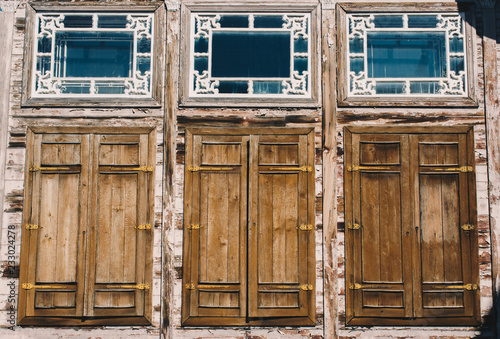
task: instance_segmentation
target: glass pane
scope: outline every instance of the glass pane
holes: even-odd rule
[[[282,92],[282,82],[280,81],[254,81],[253,84],[253,92],[256,94],[281,94]]]
[[[281,16],[255,16],[254,19],[254,27],[257,28],[282,28],[283,22],[283,20]]]
[[[221,15],[219,22],[222,28],[230,27],[233,28],[247,28],[249,25],[248,17],[247,15],[243,16],[235,16],[223,15],[222,17]]]
[[[349,52],[352,53],[363,53],[364,51],[364,40],[361,38],[357,36],[352,39],[350,39],[349,44]]]
[[[97,91],[97,94],[123,94],[126,87],[122,84],[124,83],[108,82],[96,82],[95,86]]]
[[[298,38],[294,40],[294,52],[299,53],[307,53],[308,51],[308,40],[306,40],[301,36],[298,37]]]
[[[66,15],[63,21],[65,29],[66,28],[92,28],[93,24],[93,19],[91,15]]]
[[[358,74],[363,71],[364,71],[364,58],[351,58],[350,63],[350,71],[356,73],[354,74]]]
[[[290,32],[214,32],[212,40],[212,77],[290,77]]]
[[[410,85],[410,92],[413,94],[437,94],[440,88],[439,82],[434,82],[420,81],[418,82],[411,82]]]
[[[464,71],[464,58],[462,57],[451,57],[450,60],[450,71],[454,71],[457,75],[460,71]]]
[[[375,87],[376,93],[377,94],[400,94],[404,93],[404,89],[405,85],[403,82],[384,82],[380,83],[377,83]]]
[[[36,70],[41,72],[42,75],[46,73],[46,71],[50,71],[51,65],[51,58],[49,57],[38,57],[37,60]]]
[[[150,53],[151,51],[151,40],[148,39],[144,37],[138,41],[137,44],[137,52],[140,53]]]
[[[303,72],[308,70],[308,60],[305,58],[294,58],[294,70],[299,72],[299,74],[302,74]]]
[[[144,73],[151,70],[151,63],[150,58],[137,58],[137,70],[139,70],[142,76],[143,75],[146,74]]]
[[[403,26],[403,17],[400,15],[378,15],[374,17],[374,23],[376,28],[402,28]]]
[[[248,93],[248,82],[239,81],[220,81],[219,83],[218,90],[219,88],[219,93],[232,94],[244,94]]]
[[[90,92],[90,82],[84,82],[86,81],[79,82],[63,81],[62,84],[61,89],[61,93],[66,94],[89,94]]]
[[[199,37],[201,38],[195,39],[194,44],[194,52],[197,53],[207,53],[208,51],[208,47],[209,41],[203,37]]]
[[[59,66],[56,76],[63,77],[131,77],[133,53],[133,32],[57,32],[56,39],[55,63]]]
[[[208,70],[208,58],[206,57],[198,57],[194,59],[194,70],[200,72],[198,73],[202,74],[202,72]]]
[[[450,40],[450,52],[453,53],[463,53],[464,51],[464,43],[463,38],[459,38],[455,36],[451,39]]]
[[[437,22],[436,15],[431,16],[427,15],[409,15],[408,18],[408,27],[411,28],[435,28],[437,24]]]
[[[98,17],[98,28],[126,28],[126,24],[128,23],[127,17],[123,15],[119,16],[104,15]]]
[[[368,76],[376,78],[436,77],[441,77],[446,76],[446,42],[445,32],[367,32],[367,40]]]
[[[46,36],[41,37],[43,38],[38,39],[38,52],[41,53],[50,53],[51,51],[51,42],[52,40],[47,38]]]

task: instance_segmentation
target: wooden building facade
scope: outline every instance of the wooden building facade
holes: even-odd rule
[[[294,338],[493,338],[500,335],[500,149],[499,70],[500,4],[493,0],[403,2],[311,0],[264,1],[252,0],[97,0],[0,1],[0,184],[1,336],[37,337]]]

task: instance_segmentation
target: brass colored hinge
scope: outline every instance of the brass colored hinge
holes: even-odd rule
[[[455,168],[436,168],[431,170],[438,171],[457,171],[465,173],[468,172],[473,172],[473,167],[471,166],[461,166],[463,167]]]
[[[392,168],[385,166],[361,166],[355,165],[353,166],[347,166],[347,170],[350,172],[353,172],[361,170],[388,170]]]
[[[46,289],[61,288],[61,286],[47,285],[37,285],[30,283],[23,283],[22,285],[21,283],[21,288],[25,290],[38,289]]]
[[[313,225],[299,225],[301,226],[297,226],[296,228],[301,231],[310,231],[314,229]]]
[[[299,286],[300,289],[304,291],[312,291],[313,289],[313,285],[309,284],[303,284]]]
[[[357,290],[362,288],[362,285],[357,283],[352,284],[352,283],[349,285],[349,289],[353,290]]]
[[[190,166],[189,165],[188,170],[192,172],[205,171],[226,171],[233,170],[233,168],[229,167],[202,167],[194,166]]]
[[[449,286],[445,286],[445,288],[450,289],[465,289],[470,291],[473,290],[477,290],[478,288],[479,287],[475,284],[467,284],[465,285],[459,285]]]
[[[186,289],[189,290],[193,290],[195,289],[195,285],[191,283],[189,283],[185,285]]]
[[[359,230],[361,227],[362,226],[356,223],[353,224],[351,225],[350,223],[347,227],[347,228],[353,230]]]
[[[25,227],[25,229],[30,230],[35,230],[39,228],[39,226],[35,224],[26,224]]]
[[[143,166],[139,167],[132,167],[134,168],[126,167],[112,167],[111,170],[130,171],[137,171],[148,172],[152,172],[153,170],[153,166]]]
[[[135,226],[136,229],[141,230],[151,230],[152,228],[153,227],[149,224],[145,224],[143,225],[139,225]]]
[[[275,167],[269,168],[269,170],[273,170],[288,171],[298,171],[307,172],[311,172],[313,171],[313,167],[311,166],[303,166],[299,167]]]
[[[461,230],[462,228],[463,230],[468,232],[469,231],[473,230],[474,228],[474,226],[470,224],[465,224],[461,226]]]
[[[72,168],[68,167],[45,167],[35,166],[31,166],[30,169],[31,172],[34,172],[46,170],[69,170]]]
[[[189,231],[190,230],[200,229],[201,226],[198,224],[190,224],[190,225],[186,227]]]
[[[139,283],[141,284],[131,285],[106,285],[105,288],[113,289],[114,288],[132,289],[145,290],[150,290],[150,286],[147,284]]]

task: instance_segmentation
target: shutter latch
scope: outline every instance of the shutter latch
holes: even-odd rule
[[[39,228],[39,226],[35,224],[26,224],[25,227],[26,230],[35,230]]]
[[[298,230],[303,231],[310,231],[314,229],[313,225],[308,224],[310,225],[301,225],[296,227]]]
[[[352,282],[349,286],[349,289],[354,290],[358,290],[362,288],[362,285],[357,283],[352,284]]]
[[[142,225],[138,225],[134,227],[138,230],[151,230],[152,228],[153,227],[149,224],[144,224]]]
[[[201,226],[198,224],[191,224],[186,227],[188,231],[189,230],[193,230],[200,229]]]
[[[359,230],[361,227],[362,226],[356,223],[352,223],[354,224],[350,224],[346,227],[349,229],[354,230]]]
[[[474,226],[470,224],[465,224],[461,226],[461,230],[462,228],[463,230],[468,232],[473,230],[474,228]]]
[[[185,285],[186,289],[189,290],[193,290],[195,289],[195,285],[193,283],[189,283]]]
[[[304,291],[312,291],[313,289],[313,285],[309,284],[303,284],[299,286],[300,289]]]

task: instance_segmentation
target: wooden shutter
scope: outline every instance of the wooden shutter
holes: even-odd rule
[[[246,259],[247,181],[247,166],[248,136],[225,136],[193,135],[186,130],[187,155],[186,159],[184,235],[185,242],[184,253],[184,316],[244,317],[246,313]]]
[[[151,199],[152,161],[149,148],[148,135],[134,135],[96,135],[94,139],[93,156],[93,187],[91,225],[89,254],[88,315],[97,317],[106,316],[143,316],[149,307],[146,302],[151,286],[150,276],[145,274],[150,270],[151,261],[145,258],[150,258],[153,215],[149,207]]]
[[[311,312],[315,281],[314,266],[312,262],[314,247],[314,178],[313,164],[314,158],[312,145],[314,136],[310,133],[309,135],[268,135],[252,136],[250,162],[250,200],[249,271],[248,275],[249,283],[249,317],[291,317],[308,316]]]
[[[477,252],[476,245],[477,241],[476,232],[472,228],[476,228],[476,215],[470,205],[475,205],[471,191],[475,191],[472,168],[473,159],[469,159],[471,143],[466,134],[436,135],[410,135],[411,145],[412,178],[414,177],[414,189],[415,211],[416,249],[414,266],[422,268],[413,276],[415,313],[416,317],[470,317],[474,315],[475,301],[478,296],[477,275],[474,260]]]
[[[28,133],[27,173],[25,189],[27,190],[23,220],[21,270],[20,278],[21,284],[19,300],[19,317],[67,317],[82,316],[83,310],[84,276],[85,264],[84,245],[87,213],[88,183],[88,168],[81,165],[88,162],[89,137],[76,134],[38,134]]]
[[[351,148],[348,156],[346,179],[352,186],[346,188],[346,195],[351,194],[349,205],[353,207],[346,211],[346,233],[349,263],[347,292],[353,303],[353,312],[349,316],[406,317],[412,316],[411,291],[411,253],[409,233],[410,217],[408,213],[410,206],[409,200],[404,198],[409,189],[408,146],[408,139],[401,135],[389,135],[353,134],[351,143],[347,143]]]

